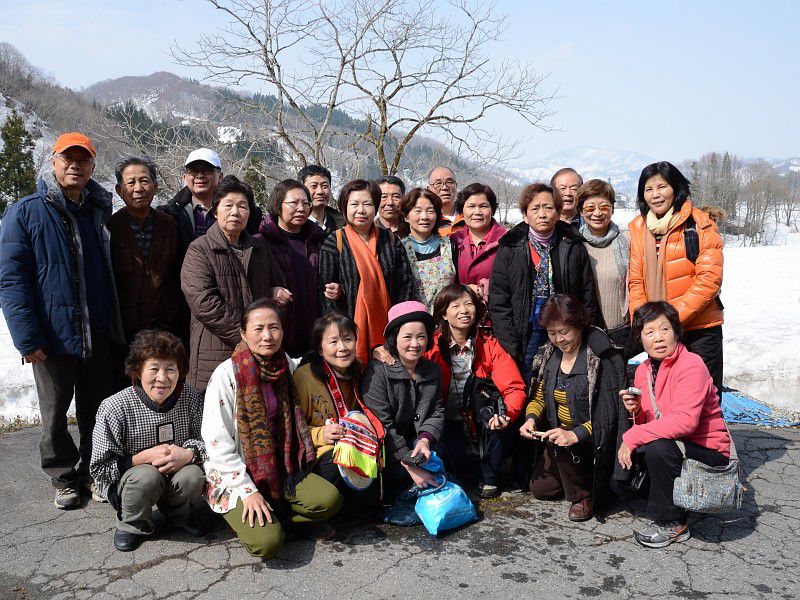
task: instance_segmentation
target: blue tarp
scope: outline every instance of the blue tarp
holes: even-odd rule
[[[775,412],[772,408],[767,405],[734,392],[722,392],[722,406],[724,419],[730,423],[738,423],[755,424],[774,427],[785,427],[800,426],[800,420],[793,418],[788,418]]]

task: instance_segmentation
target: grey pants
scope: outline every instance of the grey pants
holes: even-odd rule
[[[200,496],[205,482],[205,477],[202,468],[195,464],[186,465],[174,474],[166,476],[161,474],[156,467],[146,464],[132,467],[125,472],[117,484],[117,489],[121,505],[119,529],[132,533],[146,535],[151,534],[155,528],[152,513],[152,505],[158,505],[159,509],[168,521],[178,527],[186,525],[191,511],[191,501]]]
[[[39,403],[42,426],[40,445],[41,466],[45,473],[51,477],[54,486],[77,485],[79,479],[87,480],[91,455],[92,436],[97,411],[101,402],[113,392],[113,367],[107,338],[103,336],[92,336],[93,356],[85,360],[72,357],[49,357],[41,363],[32,365]],[[68,430],[67,412],[74,394],[76,404],[76,415],[79,433],[79,447],[76,446]]]

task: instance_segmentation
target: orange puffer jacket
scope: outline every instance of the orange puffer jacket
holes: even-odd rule
[[[677,309],[682,326],[687,330],[703,329],[721,325],[724,319],[721,304],[718,299],[722,282],[723,268],[723,242],[716,226],[707,213],[693,207],[688,198],[681,208],[678,220],[662,239],[662,250],[665,254],[666,300]],[[629,310],[632,319],[635,310],[647,302],[645,254],[645,220],[640,214],[629,225],[631,244],[629,288]],[[690,215],[694,218],[699,238],[699,256],[694,264],[686,257],[684,234],[686,221]]]

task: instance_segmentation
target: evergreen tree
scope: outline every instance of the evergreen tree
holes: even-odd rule
[[[26,131],[23,118],[17,113],[16,109],[12,109],[11,114],[0,130],[0,136],[3,142],[3,148],[0,152],[0,213],[4,213],[8,204],[35,191],[36,187],[36,173],[33,160],[33,153],[34,143],[31,135]]]

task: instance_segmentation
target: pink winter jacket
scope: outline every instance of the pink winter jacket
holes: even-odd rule
[[[654,385],[658,406],[662,415],[658,420],[652,407],[650,385],[651,362],[649,358],[636,369],[634,385],[642,391],[641,410],[635,419],[635,423],[623,436],[623,442],[632,450],[658,439],[680,439],[718,452],[728,457],[730,450],[730,438],[723,419],[716,389],[708,370],[700,356],[689,351],[684,345],[679,343],[674,353],[662,361]]]

